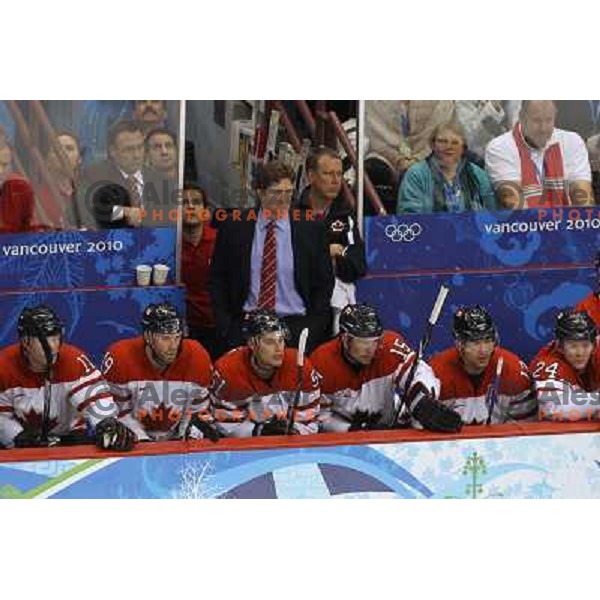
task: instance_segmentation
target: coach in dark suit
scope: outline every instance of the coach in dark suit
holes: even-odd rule
[[[176,199],[172,197],[173,186],[157,172],[144,167],[145,147],[141,123],[131,120],[120,120],[111,127],[108,134],[108,160],[91,165],[83,173],[84,187],[83,199],[86,205],[79,211],[89,216],[84,224],[89,227],[110,228],[134,227],[142,225],[153,226],[175,224],[177,219],[170,221],[169,212],[171,208],[176,208]]]
[[[256,190],[260,200],[260,209],[230,212],[225,220],[218,222],[218,231],[211,269],[210,289],[218,332],[223,338],[228,349],[243,344],[241,322],[245,313],[258,308],[271,308],[286,321],[291,334],[290,345],[296,346],[300,332],[305,327],[309,327],[308,351],[327,338],[331,320],[330,301],[334,279],[323,223],[311,219],[311,215],[299,210],[290,211],[293,190],[294,172],[282,163],[274,161],[260,167],[256,179]]]

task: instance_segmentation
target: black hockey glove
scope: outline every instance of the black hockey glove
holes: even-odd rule
[[[281,419],[271,418],[262,423],[257,423],[254,428],[252,433],[253,437],[264,436],[282,436],[287,435],[287,423]],[[292,428],[291,434],[293,435],[295,432]]]
[[[137,440],[135,434],[127,427],[122,423],[113,417],[107,417],[99,422],[96,428],[95,438],[97,447],[102,449],[122,451],[128,451],[132,449]]]
[[[48,442],[42,442],[40,434],[35,434],[25,429],[14,438],[13,443],[16,448],[41,447],[48,446]]]
[[[407,398],[407,401],[411,415],[415,419],[426,429],[434,432],[451,433],[457,433],[461,431],[463,423],[461,417],[456,411],[433,399],[433,395],[432,391],[427,389],[422,383],[417,382],[411,389]]]
[[[383,427],[380,422],[382,414],[380,412],[356,411],[352,416],[352,420],[348,431],[373,430],[384,428]]]
[[[184,438],[187,440],[190,439],[198,439],[205,438],[215,443],[223,436],[214,425],[199,417],[198,414],[194,414],[191,418],[186,430]]]

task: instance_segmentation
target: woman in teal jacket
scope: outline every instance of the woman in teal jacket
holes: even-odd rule
[[[410,213],[459,212],[470,210],[492,209],[497,206],[493,187],[486,172],[464,156],[467,149],[464,131],[458,123],[450,122],[439,125],[434,130],[430,139],[433,154],[408,169],[403,179],[399,192],[397,207],[397,214]]]

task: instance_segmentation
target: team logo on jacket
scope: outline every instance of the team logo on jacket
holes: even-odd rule
[[[400,223],[396,224],[388,224],[385,229],[385,234],[392,242],[397,243],[402,242],[409,243],[415,241],[422,232],[423,228],[419,223],[414,223],[410,224],[404,223]]]

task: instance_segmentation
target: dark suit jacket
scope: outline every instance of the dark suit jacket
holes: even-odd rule
[[[125,179],[118,168],[111,161],[107,160],[90,165],[83,173],[83,194],[77,194],[80,199],[80,213],[82,217],[82,225],[93,228],[117,228],[128,227],[124,219],[111,221],[113,207],[118,206],[130,207],[131,203]],[[170,221],[168,215],[170,209],[176,207],[176,199],[173,193],[175,187],[173,183],[165,179],[156,171],[149,169],[142,169],[143,183],[143,204],[148,214],[143,220],[143,224],[148,226],[175,225],[175,221]]]
[[[212,261],[209,287],[212,298],[218,332],[225,337],[233,321],[242,318],[243,308],[250,289],[252,247],[257,220],[247,219],[249,211],[242,211],[240,221],[233,221],[231,214],[224,220],[218,223],[218,233]],[[300,220],[294,220],[290,211],[291,234],[294,257],[294,274],[297,291],[305,303],[307,317],[310,317],[311,336],[316,339],[324,334],[329,324],[330,308],[330,300],[333,289],[334,279],[331,261],[326,240],[326,232],[323,222],[307,221],[303,213]]]
[[[366,275],[367,269],[364,243],[359,231],[355,212],[348,206],[341,193],[332,203],[324,220],[327,233],[328,244],[341,244],[345,249],[344,255],[337,257],[335,264],[335,275],[342,281],[348,283],[354,283]],[[312,210],[309,201],[310,187],[306,187],[301,196],[297,205],[301,210]]]

